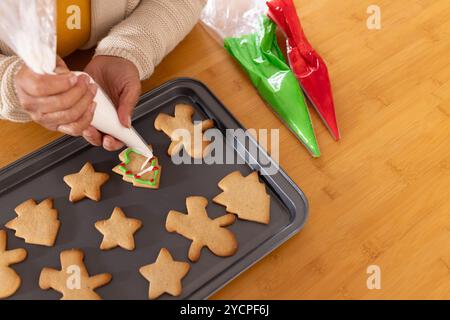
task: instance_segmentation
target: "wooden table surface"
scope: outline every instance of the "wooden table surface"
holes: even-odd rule
[[[311,42],[327,61],[331,75],[339,123],[343,139],[336,144],[313,111],[312,116],[322,153],[321,159],[312,159],[298,141],[261,100],[245,75],[220,46],[214,42],[201,26],[197,26],[182,44],[164,60],[150,80],[144,83],[145,90],[149,90],[170,79],[183,76],[196,78],[207,84],[241,122],[247,128],[280,128],[280,164],[306,194],[310,202],[310,220],[300,233],[228,285],[213,297],[217,299],[303,299],[450,298],[450,19],[450,3],[446,0],[376,0],[382,12],[382,30],[368,30],[366,26],[367,8],[374,1],[358,0],[296,0],[304,27]],[[0,166],[4,166],[57,138],[59,134],[46,131],[35,124],[17,124],[0,122]],[[368,290],[366,285],[368,265],[378,265],[381,269],[381,290]],[[86,62],[86,54],[79,54],[70,60],[72,67]]]

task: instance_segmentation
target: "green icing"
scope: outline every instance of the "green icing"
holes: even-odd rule
[[[119,170],[123,172],[123,174],[129,177],[133,177],[134,180],[139,183],[142,184],[153,186],[155,186],[159,177],[160,171],[159,169],[154,171],[153,170],[154,175],[153,182],[149,180],[145,180],[137,178],[132,174],[127,174],[126,172],[128,171],[126,167],[121,165],[119,165]],[[126,165],[130,163],[131,159],[130,158],[130,153],[134,153],[141,154],[130,148],[125,151],[124,157],[125,159],[123,163]],[[156,166],[156,159],[152,159],[151,166]]]

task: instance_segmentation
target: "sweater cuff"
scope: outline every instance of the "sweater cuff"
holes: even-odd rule
[[[22,107],[17,95],[15,87],[15,77],[17,73],[20,69],[23,64],[23,62],[20,58],[16,57],[11,57],[12,62],[8,66],[3,74],[0,84],[0,91],[1,103],[0,116],[5,119],[15,122],[28,122],[32,120],[28,113],[26,113]]]
[[[150,77],[154,70],[154,66],[141,50],[135,46],[131,44],[127,43],[127,41],[123,39],[117,39],[116,37],[108,36],[99,43],[95,52],[94,56],[113,56],[123,58],[133,63],[136,67],[138,69],[140,80],[144,80]]]

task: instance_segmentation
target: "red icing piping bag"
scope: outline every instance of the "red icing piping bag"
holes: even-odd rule
[[[319,114],[333,136],[336,140],[340,140],[340,133],[337,124],[332,92],[327,66],[324,61],[309,43],[304,33],[298,16],[294,4],[292,0],[272,0],[266,3],[269,8],[268,15],[280,28],[287,37],[287,51],[290,65],[299,82],[303,90],[310,101]]]

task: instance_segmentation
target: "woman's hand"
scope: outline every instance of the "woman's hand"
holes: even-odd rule
[[[90,75],[111,99],[115,106],[117,106],[119,118],[122,124],[127,127],[131,127],[131,116],[141,93],[141,84],[138,70],[133,63],[123,58],[110,56],[95,56],[87,66],[84,71]],[[117,150],[123,147],[123,143],[110,136],[102,134],[92,126],[83,131],[83,137],[89,142],[94,145],[99,146],[103,145],[106,150],[113,151]]]
[[[15,87],[19,101],[24,109],[30,116],[33,120],[49,130],[62,132],[74,136],[80,136],[89,126],[92,120],[95,109],[95,102],[93,101],[97,88],[95,84],[89,84],[89,79],[86,75],[77,76],[71,73],[65,64],[62,59],[58,58],[56,71],[56,75],[40,75],[35,73],[24,64],[15,77]]]

